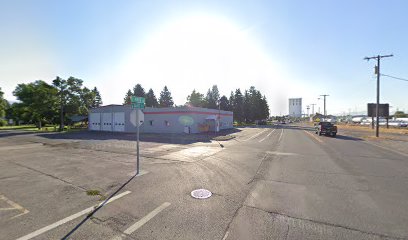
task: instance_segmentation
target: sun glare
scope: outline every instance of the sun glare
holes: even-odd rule
[[[167,24],[146,40],[145,44],[129,54],[121,66],[120,79],[128,82],[131,88],[135,82],[146,83],[148,89],[152,87],[155,91],[160,90],[166,84],[183,99],[175,99],[179,104],[185,102],[185,97],[194,89],[204,93],[212,84],[217,84],[223,95],[236,88],[249,88],[252,84],[261,87],[271,81],[276,73],[277,66],[259,49],[258,44],[250,38],[250,32],[244,28],[240,28],[223,18],[206,16],[194,16],[181,19]]]

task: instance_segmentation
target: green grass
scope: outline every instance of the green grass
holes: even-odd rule
[[[6,126],[0,127],[0,130],[17,130],[30,131],[34,131],[49,132],[58,131],[58,127],[55,125],[47,125],[39,129],[34,125],[22,125],[18,126]]]
[[[88,190],[86,191],[87,195],[92,196],[101,195],[100,191],[98,190]]]
[[[102,201],[106,199],[107,197],[104,195],[98,190],[94,190],[90,189],[92,190],[87,190],[86,193],[88,196],[98,196],[100,197],[99,200]]]
[[[26,131],[45,132],[55,132],[59,131],[59,125],[46,125],[40,129],[39,129],[34,125],[22,125],[18,126],[2,126],[1,125],[0,130],[21,130]],[[64,126],[64,131],[71,132],[76,131],[80,131],[86,129],[84,128],[72,128],[69,126]]]
[[[2,126],[1,125],[0,130],[20,130],[29,129],[36,128],[35,125],[22,125],[18,126]]]

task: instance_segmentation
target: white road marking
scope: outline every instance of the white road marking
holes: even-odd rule
[[[251,140],[257,137],[269,129],[264,129],[264,130],[260,132],[255,134],[249,138],[245,140],[242,141],[245,141]]]
[[[13,207],[11,208],[0,208],[0,210],[17,210],[21,212],[21,213],[14,216],[9,219],[12,219],[21,216],[30,212],[26,209],[20,205],[10,200],[6,197],[4,195],[0,194],[0,200],[6,201],[5,202],[9,205]]]
[[[164,203],[152,211],[144,217],[134,224],[124,231],[124,233],[129,235],[138,229],[154,217],[166,208],[171,205],[169,202],[166,202]]]
[[[226,240],[229,234],[229,231],[227,231],[224,236],[222,240]]]
[[[110,240],[122,240],[122,237],[126,237],[126,235],[125,234],[129,235],[134,232],[145,224],[149,221],[166,208],[172,204],[168,202],[164,202],[164,203],[149,213],[141,219],[125,230],[124,233],[120,236],[116,236]]]
[[[102,205],[105,205],[118,199],[130,193],[131,193],[131,191],[127,191],[113,197],[106,202],[103,202],[95,206],[90,207],[82,211],[65,218],[59,221],[49,225],[31,233],[17,239],[18,240],[28,240],[35,237],[66,223],[75,219],[83,215],[87,214],[91,212],[96,208]]]
[[[278,140],[278,143],[280,141],[283,135],[284,129],[282,127],[282,131]]]
[[[279,152],[273,151],[267,151],[268,154],[278,155],[282,155],[291,156],[299,155],[300,154],[294,153]]]
[[[276,129],[273,130],[264,138],[258,141],[261,142],[262,142],[270,136]]]

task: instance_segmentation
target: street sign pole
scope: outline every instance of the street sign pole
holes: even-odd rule
[[[140,120],[139,111],[145,107],[145,98],[132,96],[131,99],[132,108],[135,109],[136,109],[136,118],[137,136],[137,148],[136,146],[137,154],[136,171],[136,175],[138,175],[140,172],[140,164],[139,145],[139,132]]]
[[[140,174],[139,173],[140,166],[139,163],[139,124],[140,126],[139,117],[139,109],[136,109],[136,115],[137,131],[137,166],[136,175]]]

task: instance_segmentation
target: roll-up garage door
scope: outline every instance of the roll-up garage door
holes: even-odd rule
[[[100,113],[90,113],[89,125],[89,129],[92,130],[94,130],[99,131],[100,129],[100,122],[101,124],[100,119],[101,121],[100,117]]]
[[[112,113],[102,113],[102,117],[101,130],[104,131],[111,131],[113,130],[112,125]]]
[[[113,127],[114,131],[122,132],[125,131],[125,121],[124,112],[115,112],[114,114]]]

